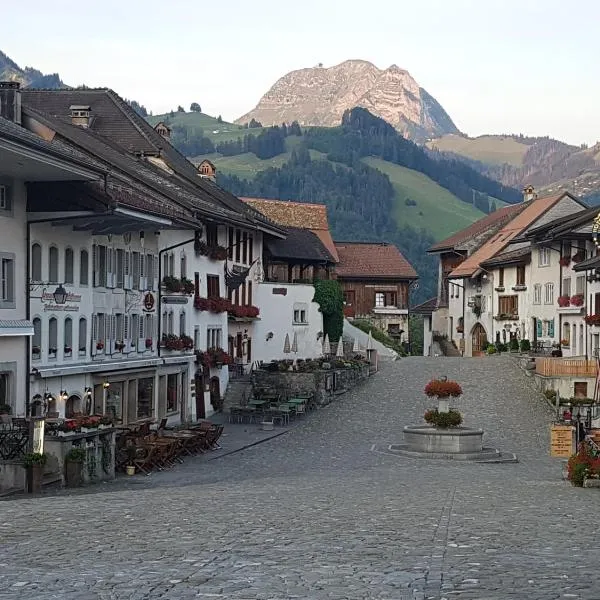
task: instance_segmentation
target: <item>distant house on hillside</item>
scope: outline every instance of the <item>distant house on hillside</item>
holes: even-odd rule
[[[212,162],[206,159],[199,164],[198,169],[200,176],[212,179],[214,180],[216,177],[216,166]]]

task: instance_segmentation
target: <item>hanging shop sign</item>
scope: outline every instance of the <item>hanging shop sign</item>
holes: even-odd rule
[[[154,294],[153,294],[149,292],[144,295],[143,302],[144,309],[146,312],[150,312],[154,310],[155,306],[155,301]]]
[[[187,296],[163,296],[161,301],[165,304],[187,304],[189,299]]]

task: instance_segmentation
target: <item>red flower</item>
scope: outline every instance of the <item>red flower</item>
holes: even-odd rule
[[[431,380],[426,386],[424,391],[427,396],[430,397],[446,398],[450,396],[455,397],[462,395],[462,391],[461,387],[457,382],[448,380]]]

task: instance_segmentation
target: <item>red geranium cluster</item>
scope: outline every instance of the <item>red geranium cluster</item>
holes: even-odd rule
[[[210,348],[204,352],[200,351],[196,351],[196,362],[208,368],[213,368],[219,366],[233,364],[233,358],[226,351],[221,348]]]
[[[431,380],[426,386],[424,391],[427,396],[430,397],[446,398],[451,396],[456,397],[462,395],[462,388],[457,382],[449,380]]]
[[[194,306],[197,310],[204,311],[209,311],[215,313],[221,313],[230,310],[231,306],[231,302],[226,298],[215,297],[211,298],[204,298],[197,295],[194,299]]]
[[[235,305],[231,305],[229,312],[232,316],[240,318],[254,318],[258,317],[260,311],[258,307],[252,305],[244,306]]]
[[[579,446],[577,454],[571,456],[568,461],[568,478],[574,486],[583,486],[583,478],[592,476],[596,477],[600,475],[600,457],[595,449],[594,449],[586,442],[582,442]]]

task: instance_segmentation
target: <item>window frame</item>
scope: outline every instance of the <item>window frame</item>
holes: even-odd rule
[[[13,253],[0,252],[0,309],[16,309],[16,271],[15,267],[16,261],[16,255]]]

